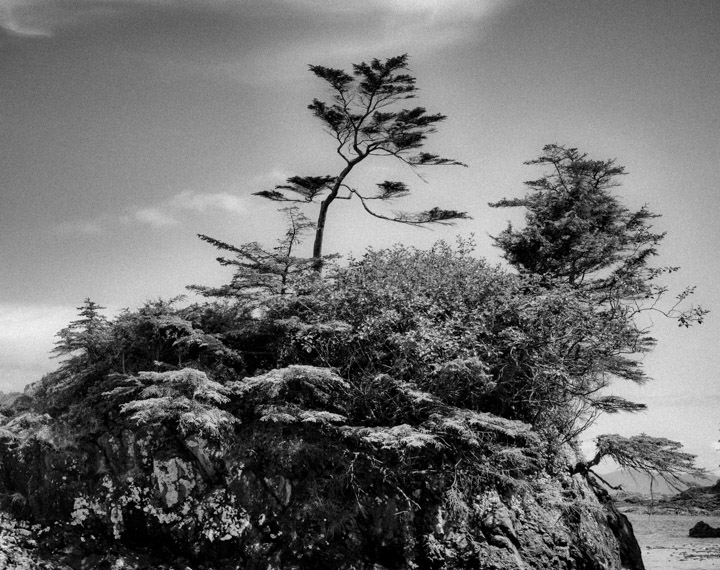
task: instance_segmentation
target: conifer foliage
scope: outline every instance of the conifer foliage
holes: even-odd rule
[[[611,191],[619,185],[618,178],[625,174],[624,167],[617,165],[614,160],[592,160],[576,149],[553,145],[546,145],[540,158],[526,162],[527,165],[547,166],[549,170],[539,179],[525,182],[530,190],[523,198],[500,200],[491,207],[526,207],[526,225],[519,231],[510,226],[494,239],[510,264],[523,272],[562,279],[573,285],[579,286],[593,278],[595,287],[616,285],[619,280],[637,276],[647,264],[648,259],[657,254],[657,246],[665,235],[652,232],[648,222],[659,216],[650,212],[644,207],[635,212],[630,212]],[[604,269],[607,274],[599,276]]]
[[[601,396],[598,392],[616,378],[643,384],[647,379],[638,358],[656,346],[644,313],[657,313],[676,320],[682,327],[702,322],[707,311],[701,307],[683,304],[694,288],[688,288],[681,292],[673,303],[665,303],[667,288],[658,282],[662,275],[676,271],[678,267],[652,267],[650,263],[665,235],[653,231],[651,221],[659,216],[643,207],[632,213],[613,192],[625,170],[613,160],[593,160],[576,149],[552,144],[545,146],[542,155],[526,164],[548,168],[541,178],[525,182],[529,190],[522,198],[506,199],[490,205],[494,207],[525,207],[525,226],[516,230],[511,224],[494,240],[507,260],[528,283],[534,283],[536,300],[554,297],[559,301],[558,310],[567,318],[566,333],[558,355],[567,366],[564,383],[571,387],[571,393],[583,403],[577,417],[594,417],[595,413],[642,410],[646,407],[614,396]]]
[[[586,463],[582,467],[589,469],[599,464],[601,460],[607,457],[613,459],[620,467],[641,472],[650,476],[652,482],[657,475],[678,490],[682,484],[681,475],[702,476],[706,474],[704,470],[695,466],[695,456],[682,451],[682,445],[678,442],[659,437],[653,437],[645,434],[629,437],[625,437],[614,434],[600,435],[596,440],[596,452],[593,458]]]
[[[199,238],[226,253],[234,254],[232,258],[223,256],[216,258],[221,265],[234,268],[235,272],[230,283],[219,287],[211,287],[199,285],[190,286],[187,288],[204,296],[237,300],[242,298],[247,302],[259,299],[263,296],[284,295],[292,290],[296,280],[312,266],[314,261],[296,255],[297,246],[301,244],[305,234],[315,226],[295,205],[281,210],[285,215],[287,227],[285,235],[271,251],[267,249],[257,242],[250,242],[237,247],[199,233]]]
[[[382,214],[370,206],[375,201],[388,202],[409,195],[410,188],[402,181],[384,181],[377,184],[374,191],[361,190],[348,184],[348,177],[360,163],[371,157],[393,157],[412,168],[443,165],[464,165],[459,161],[422,151],[427,138],[447,116],[440,114],[429,114],[424,107],[396,108],[401,102],[415,97],[418,90],[415,77],[407,73],[408,57],[406,53],[383,61],[377,59],[353,65],[352,75],[340,69],[310,65],[310,71],[317,77],[326,82],[332,95],[330,103],[315,98],[309,108],[334,140],[336,152],[343,161],[337,173],[311,176],[292,176],[283,184],[256,194],[275,201],[308,203],[320,201],[312,255],[316,268],[321,267],[325,226],[329,208],[336,199],[350,199],[356,195],[367,214],[387,220],[414,225],[434,223],[446,223],[469,217],[465,212],[435,208],[420,212],[396,212],[391,215]]]
[[[98,358],[108,347],[110,340],[110,328],[108,320],[101,312],[104,308],[87,297],[78,309],[79,319],[73,321],[66,327],[56,334],[59,338],[52,352],[59,357],[68,357],[63,366],[81,368],[95,362]]]
[[[578,150],[553,144],[545,146],[540,157],[525,164],[549,168],[540,179],[525,182],[530,191],[521,198],[500,200],[491,207],[525,207],[525,227],[517,230],[510,225],[494,240],[507,260],[523,278],[538,283],[537,299],[555,295],[564,300],[560,310],[568,318],[564,341],[556,342],[562,362],[566,363],[561,382],[572,396],[563,408],[575,409],[574,436],[587,427],[601,413],[634,412],[647,407],[603,392],[615,378],[642,384],[648,380],[639,358],[652,350],[656,342],[644,313],[660,314],[685,327],[702,323],[708,310],[684,303],[695,289],[686,287],[669,305],[664,302],[668,288],[658,283],[659,276],[677,271],[678,267],[652,267],[650,263],[666,234],[653,232],[651,221],[659,216],[643,207],[634,212],[625,207],[613,192],[626,170],[613,160],[592,160]],[[603,435],[596,438],[597,453],[592,459],[578,465],[578,471],[589,472],[605,457],[612,458],[620,467],[635,469],[676,483],[678,474],[701,474],[702,470],[694,467],[694,456],[681,451],[679,442],[643,435],[628,438],[617,435]]]

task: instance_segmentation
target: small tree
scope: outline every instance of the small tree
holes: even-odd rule
[[[208,297],[243,299],[251,304],[267,295],[285,295],[292,286],[295,278],[306,272],[314,261],[296,256],[293,251],[302,241],[303,235],[315,225],[295,206],[281,209],[286,216],[287,228],[285,235],[271,251],[266,249],[256,242],[249,242],[238,247],[199,233],[199,238],[222,251],[233,253],[234,259],[222,256],[216,259],[221,265],[235,268],[235,272],[230,283],[219,287],[192,285],[187,288]]]
[[[71,356],[64,366],[73,367],[80,367],[92,365],[101,358],[108,347],[110,340],[110,328],[108,320],[99,312],[105,308],[86,297],[82,306],[78,308],[80,319],[73,321],[66,327],[59,331],[56,336],[60,339],[55,343],[55,347],[51,352],[58,357]]]
[[[373,193],[362,192],[347,184],[348,175],[363,161],[374,156],[394,157],[413,169],[423,166],[448,165],[464,165],[458,161],[421,151],[427,137],[446,116],[441,114],[428,114],[423,106],[410,109],[391,109],[394,105],[417,96],[416,78],[406,73],[408,56],[404,54],[381,61],[375,58],[369,63],[354,64],[352,76],[343,70],[314,65],[310,65],[311,72],[329,84],[332,94],[331,104],[315,98],[309,107],[335,141],[336,151],[344,163],[338,173],[315,176],[293,176],[287,179],[287,183],[255,194],[272,200],[309,203],[320,201],[312,255],[316,269],[321,268],[324,233],[329,208],[336,199],[350,199],[353,195],[357,196],[366,212],[375,217],[406,224],[446,223],[470,217],[464,212],[436,208],[417,213],[397,212],[389,217],[370,209],[369,203],[374,200],[387,202],[407,195],[411,192],[405,183],[398,181],[382,181]],[[348,193],[340,197],[342,188]]]
[[[629,273],[637,274],[644,266],[648,258],[656,254],[656,247],[665,235],[652,232],[648,221],[659,216],[643,208],[631,213],[610,190],[618,185],[617,178],[625,174],[624,167],[616,165],[613,160],[590,160],[576,149],[553,145],[546,145],[540,158],[524,163],[530,165],[548,165],[551,170],[539,179],[526,182],[531,191],[522,198],[509,200],[505,199],[490,205],[494,207],[526,207],[526,226],[519,231],[510,226],[495,238],[496,245],[502,249],[508,262],[522,272],[560,278],[573,285],[581,285],[593,277],[598,284],[610,285],[621,275]],[[606,270],[604,278],[599,277],[602,270]]]

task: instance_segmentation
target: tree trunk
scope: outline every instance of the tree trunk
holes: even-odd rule
[[[330,205],[336,198],[345,178],[356,164],[360,162],[367,155],[360,155],[354,160],[348,163],[336,179],[328,196],[321,203],[316,226],[316,231],[312,256],[314,260],[313,269],[319,273],[322,269],[322,250],[327,213]]]
[[[331,193],[321,204],[316,227],[315,241],[313,247],[313,255],[314,261],[313,268],[319,272],[322,268],[322,248],[324,235],[324,231],[327,213],[330,204],[335,196]]]

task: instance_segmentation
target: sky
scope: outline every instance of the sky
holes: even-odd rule
[[[384,158],[367,164],[351,182],[359,187],[401,175],[414,192],[404,203],[408,209],[446,208],[467,211],[474,219],[429,231],[368,219],[353,201],[336,203],[329,215],[325,251],[351,255],[400,242],[419,247],[474,234],[478,255],[501,262],[491,238],[522,213],[489,208],[487,203],[523,194],[523,182],[542,173],[522,163],[538,156],[544,144],[555,143],[576,147],[596,159],[614,158],[629,171],[618,193],[630,208],[648,207],[661,215],[654,228],[668,233],[657,263],[683,267],[666,282],[674,293],[696,284],[695,301],[712,311],[704,325],[686,330],[657,318],[652,329],[659,346],[643,362],[654,381],[642,387],[617,385],[617,393],[650,406],[644,414],[602,417],[587,435],[647,433],[680,441],[710,470],[720,465],[720,390],[716,375],[720,365],[720,296],[714,283],[720,276],[720,196],[716,185],[720,179],[720,3],[715,0],[543,0],[333,0],[0,0],[0,391],[18,390],[58,365],[49,356],[55,333],[75,317],[77,307],[88,297],[107,308],[108,315],[153,299],[184,294],[186,284],[223,284],[230,275],[215,262],[216,250],[196,237],[202,233],[237,245],[254,240],[272,245],[285,230],[276,204],[251,195],[295,175],[336,174],[339,164],[330,139],[306,107],[314,97],[326,97],[323,83],[307,70],[310,64],[350,69],[350,64],[407,53],[420,91],[416,104],[448,116],[426,147],[470,166],[426,168],[422,179]]]

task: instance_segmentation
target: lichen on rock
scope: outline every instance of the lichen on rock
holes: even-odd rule
[[[219,442],[172,428],[172,423],[155,425],[131,421],[94,435],[95,446],[81,438],[63,448],[61,462],[52,446],[54,422],[45,416],[26,416],[5,423],[20,438],[0,440],[5,484],[31,493],[33,488],[61,497],[56,502],[33,503],[33,517],[72,522],[77,532],[107,533],[108,540],[168,544],[187,556],[244,564],[264,564],[281,568],[358,568],[368,564],[393,570],[475,568],[522,569],[543,568],[605,570],[642,567],[640,560],[633,560],[624,544],[633,540],[621,517],[578,475],[563,474],[541,457],[540,439],[527,425],[486,414],[431,409],[413,425],[369,427],[323,421],[286,424],[265,420],[269,404],[284,402],[298,413],[307,405],[317,412],[338,414],[349,409],[346,383],[334,380],[333,372],[295,367],[253,380],[246,389],[231,388],[242,415],[231,436]],[[567,458],[556,457],[555,462],[571,464],[572,451],[566,450]],[[38,487],[27,487],[29,472],[31,480],[41,482]],[[34,456],[21,452],[33,445]],[[433,402],[425,396],[416,401]]]
[[[171,508],[191,496],[196,487],[202,487],[204,484],[201,477],[196,472],[195,465],[178,457],[171,457],[165,460],[159,459],[153,459],[152,483],[160,496],[165,507]]]

